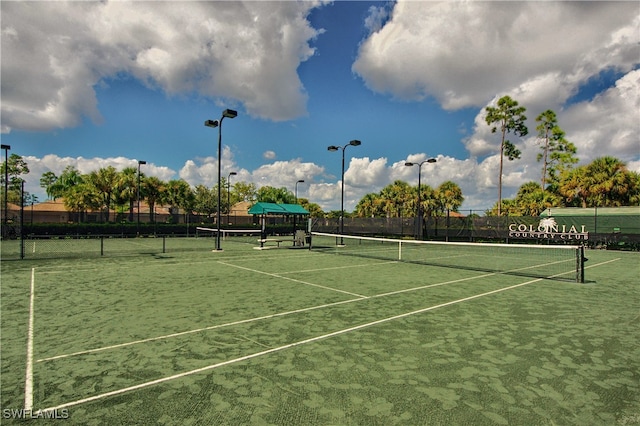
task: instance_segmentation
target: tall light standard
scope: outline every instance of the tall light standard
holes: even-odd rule
[[[5,160],[4,167],[5,171],[4,182],[4,200],[3,206],[4,210],[3,215],[3,222],[5,226],[7,223],[8,199],[8,151],[12,148],[8,145],[2,144],[1,149],[5,151]],[[5,231],[3,228],[3,238]]]
[[[231,204],[230,203],[230,177],[238,174],[235,172],[230,172],[227,179],[227,195],[228,201],[227,199],[228,210],[227,219],[227,223],[229,223],[230,219]]]
[[[140,183],[141,175],[140,166],[142,165],[146,165],[146,161],[142,160],[139,160],[138,163],[137,184],[137,234],[139,237],[140,215]]]
[[[361,141],[357,140],[351,140],[349,143],[341,147],[339,146],[332,145],[328,147],[328,150],[333,152],[342,149],[342,164],[341,187],[341,204],[340,227],[340,234],[343,235],[344,209],[344,180],[345,158],[345,150],[347,146],[357,146],[361,145]],[[341,245],[343,244],[343,240],[341,237]]]
[[[422,239],[422,224],[421,201],[421,168],[423,164],[428,163],[435,163],[437,160],[434,158],[430,158],[419,163],[410,162],[406,162],[404,166],[411,166],[418,165],[419,169],[418,182],[418,199],[417,214],[418,218],[417,223],[417,239]]]
[[[299,180],[297,180],[295,184],[295,203],[297,206],[298,202],[298,190],[297,192],[298,184],[300,183],[304,183],[305,181],[301,179]],[[293,217],[293,229],[294,239],[294,243],[295,245],[296,227],[296,220],[297,216],[295,214]]]
[[[217,218],[216,251],[221,251],[220,242],[220,237],[221,231],[220,227],[221,217],[221,155],[222,133],[222,122],[224,118],[234,118],[238,115],[236,110],[225,109],[222,114],[220,120],[206,120],[204,125],[212,128],[219,127],[218,138],[218,177],[217,175],[218,183],[217,206]]]
[[[297,188],[299,183],[304,183],[305,181],[301,179],[302,180],[298,180],[295,184],[295,204],[298,204],[298,198],[297,193],[298,195]]]

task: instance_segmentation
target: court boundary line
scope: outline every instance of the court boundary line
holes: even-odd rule
[[[91,349],[84,350],[66,354],[57,355],[36,360],[37,363],[50,361],[93,353],[161,340],[232,326],[295,314],[359,301],[372,299],[431,288],[435,287],[483,278],[500,274],[496,272],[490,272],[490,273],[436,283],[378,294],[370,296],[365,296],[347,300],[302,308],[294,310],[277,313],[220,324],[172,333],[164,335],[152,337]],[[620,260],[620,258],[615,259],[588,266],[587,268],[595,267],[604,264]],[[573,273],[573,271],[563,273],[557,276]],[[281,278],[288,279],[288,277],[279,277]]]
[[[494,275],[497,273],[490,273],[481,275],[452,280],[384,293],[358,298],[351,299],[319,305],[313,306],[251,318],[184,331],[153,337],[102,347],[53,356],[36,360],[37,363],[50,361],[114,349],[176,337],[238,325],[248,323],[300,313],[366,300],[389,296],[391,295],[420,290],[482,278]]]
[[[56,406],[38,410],[36,413],[41,413],[59,410],[78,405],[122,394],[141,389],[211,370],[277,352],[287,349],[330,338],[395,320],[404,318],[422,313],[486,296],[517,288],[534,283],[545,280],[545,278],[538,278],[536,279],[490,291],[432,306],[366,323],[318,336],[313,337],[255,353],[195,369],[179,373],[169,376],[120,389],[65,403]]]
[[[30,296],[29,307],[28,329],[27,334],[27,353],[25,379],[25,398],[24,407],[25,411],[31,411],[33,406],[33,341],[34,319],[35,295],[35,268],[31,268]]]
[[[538,278],[536,279],[463,298],[406,313],[393,316],[315,337],[306,339],[296,342],[252,354],[184,372],[147,382],[73,401],[56,406],[38,410],[36,413],[41,413],[54,411],[126,393],[196,374],[222,367],[276,352],[344,334],[398,319],[404,318],[422,313],[486,296],[495,294],[545,280],[545,278]],[[620,260],[620,258],[616,258],[611,260],[588,266],[590,268]],[[477,277],[469,277],[463,280],[472,279]],[[487,275],[497,275],[497,273],[484,274]],[[350,301],[363,300],[361,299],[354,299]],[[344,304],[349,301],[343,301]]]

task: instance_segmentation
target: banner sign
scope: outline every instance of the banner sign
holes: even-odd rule
[[[513,223],[509,225],[509,237],[514,238],[530,238],[556,240],[588,240],[589,236],[584,224],[577,227],[574,225],[560,225],[551,217],[541,219],[538,225],[531,225]]]

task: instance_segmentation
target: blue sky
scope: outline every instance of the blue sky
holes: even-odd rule
[[[203,126],[205,119],[218,119],[225,108],[237,109],[239,117],[223,121],[222,176],[237,172],[233,179],[294,190],[295,181],[304,179],[297,193],[327,210],[340,209],[341,152],[327,152],[327,145],[344,145],[353,139],[362,140],[362,146],[346,148],[345,208],[350,211],[364,194],[377,191],[398,178],[417,185],[417,170],[403,164],[435,156],[439,162],[423,167],[422,182],[434,187],[449,179],[461,185],[465,199],[462,209],[489,209],[497,200],[497,137],[484,122],[483,109],[507,93],[528,109],[530,136],[517,140],[524,157],[505,166],[502,196],[511,198],[524,182],[540,180],[534,118],[546,109],[554,109],[582,164],[607,154],[625,161],[630,169],[640,171],[640,7],[637,2],[402,2],[283,2],[164,2],[160,5],[146,2],[2,2],[2,142],[26,159],[32,172],[27,177],[27,189],[43,200],[47,198],[37,182],[46,170],[58,174],[69,164],[85,173],[110,164],[120,169],[145,159],[144,173],[166,180],[182,178],[193,185],[215,186],[217,177],[217,131]]]

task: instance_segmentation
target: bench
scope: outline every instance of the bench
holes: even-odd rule
[[[269,247],[265,247],[264,244],[270,242],[274,242],[278,245],[276,246],[279,247],[280,243],[285,241],[282,239],[271,238],[268,238],[264,239],[258,239],[258,240],[260,243],[260,249],[267,248]]]

